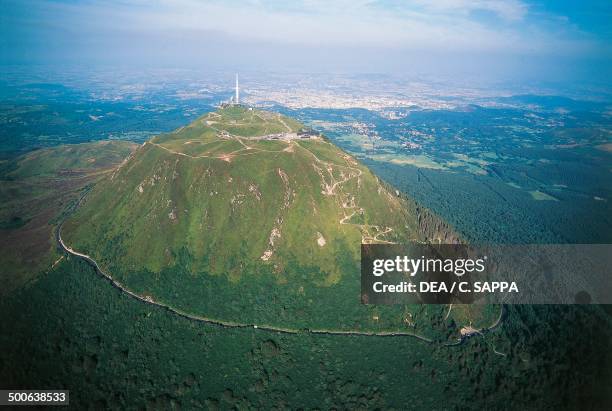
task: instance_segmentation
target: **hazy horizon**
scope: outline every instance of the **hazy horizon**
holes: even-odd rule
[[[422,77],[448,79],[459,82],[550,82],[571,83],[588,81],[609,88],[611,54],[609,20],[611,7],[605,2],[595,1],[574,5],[562,2],[490,1],[447,0],[433,4],[422,1],[342,1],[331,4],[315,0],[294,2],[289,5],[279,1],[200,2],[192,0],[147,2],[138,0],[97,1],[24,1],[2,0],[0,66],[80,67],[100,68],[121,66],[135,71],[156,68],[244,71],[347,73],[378,73],[417,78]]]

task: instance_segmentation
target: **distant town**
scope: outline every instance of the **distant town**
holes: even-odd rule
[[[279,140],[286,141],[302,139],[321,139],[321,133],[311,128],[305,128],[296,132],[290,131],[286,132],[269,134],[261,136],[249,137],[250,140]],[[235,76],[235,86],[234,93],[228,101],[222,102],[219,106],[220,108],[235,107],[242,107],[252,111],[254,108],[240,103],[240,92],[239,77],[237,73]],[[218,133],[218,137],[224,139],[231,139],[233,136],[225,130],[220,130]],[[290,130],[292,129],[285,125]]]

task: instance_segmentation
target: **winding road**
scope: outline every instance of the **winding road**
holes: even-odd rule
[[[112,286],[131,297],[144,303],[162,308],[174,314],[187,319],[199,322],[211,324],[228,328],[250,328],[259,330],[289,334],[299,334],[304,333],[328,335],[378,336],[380,337],[405,336],[414,337],[429,343],[434,343],[434,340],[414,333],[406,332],[395,332],[391,331],[373,332],[353,330],[304,329],[297,329],[268,325],[261,325],[235,322],[226,320],[222,320],[191,314],[161,302],[157,301],[150,297],[140,295],[130,290],[106,273],[92,257],[74,250],[70,247],[66,245],[61,236],[62,221],[56,232],[57,241],[63,251],[84,260],[94,268],[97,273],[110,282]]]
[[[465,335],[453,342],[442,342],[414,333],[406,331],[374,331],[319,329],[298,329],[262,324],[251,324],[211,318],[192,314],[158,301],[149,296],[145,296],[135,293],[106,273],[92,257],[73,249],[64,242],[61,236],[61,231],[65,221],[80,205],[91,189],[87,189],[81,196],[65,213],[55,232],[57,241],[62,250],[68,254],[84,260],[95,269],[95,271],[110,283],[114,287],[130,297],[147,304],[161,308],[173,314],[186,319],[198,322],[210,324],[226,328],[248,328],[285,334],[301,334],[326,335],[351,336],[392,337],[411,337],[430,344],[436,344],[444,346],[459,346],[475,334]],[[481,334],[494,330],[501,324],[505,311],[503,304],[498,319],[491,326],[477,331]],[[315,158],[317,157],[311,152]]]

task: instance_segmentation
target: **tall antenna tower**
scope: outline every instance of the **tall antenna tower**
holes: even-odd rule
[[[238,74],[236,74],[235,87],[235,104],[239,104],[239,83]]]

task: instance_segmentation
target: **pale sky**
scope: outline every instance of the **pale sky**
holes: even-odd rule
[[[204,1],[188,0],[64,0],[46,1],[24,0],[0,0],[0,64],[72,64],[176,67],[245,68],[300,71],[414,72],[446,75],[511,76],[575,78],[609,78],[611,55],[611,3],[606,1],[587,2],[499,0],[405,0],[312,0],[292,1],[270,0]]]

